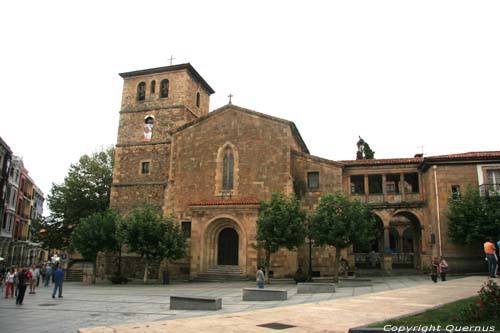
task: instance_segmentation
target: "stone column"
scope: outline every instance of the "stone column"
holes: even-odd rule
[[[405,202],[405,188],[404,173],[400,173],[400,185],[401,201]]]

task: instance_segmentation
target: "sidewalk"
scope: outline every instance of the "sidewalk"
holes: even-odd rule
[[[128,333],[203,332],[271,332],[268,328],[258,326],[275,323],[296,326],[286,329],[286,333],[307,332],[346,332],[351,328],[423,311],[444,304],[477,295],[482,284],[488,279],[483,276],[475,276],[433,284],[426,284],[413,287],[368,294],[348,298],[260,310],[163,321],[121,325],[97,327],[79,330],[80,333]]]

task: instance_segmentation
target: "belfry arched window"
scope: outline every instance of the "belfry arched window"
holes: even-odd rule
[[[163,98],[167,98],[169,95],[169,80],[165,79],[160,82],[160,97]]]
[[[223,163],[223,172],[222,187],[223,191],[225,191],[232,190],[234,185],[234,156],[231,148],[227,146],[224,152]]]
[[[146,90],[146,83],[144,82],[140,82],[137,87],[137,99],[138,101],[142,101],[145,100]]]

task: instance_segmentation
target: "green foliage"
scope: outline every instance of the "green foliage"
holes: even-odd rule
[[[118,215],[112,210],[108,210],[103,212],[97,212],[87,217],[81,219],[79,223],[73,231],[70,240],[70,246],[75,249],[86,259],[92,261],[94,268],[93,281],[95,284],[96,270],[96,262],[98,253],[104,251],[117,251],[119,244],[116,237],[117,223]]]
[[[322,196],[317,209],[310,219],[310,232],[311,236],[318,245],[330,245],[340,249],[346,248],[356,242],[367,242],[373,239],[375,223],[371,210],[368,205],[362,203],[358,200],[350,201],[341,191],[334,194],[328,193]]]
[[[118,218],[117,213],[112,210],[106,210],[108,211],[94,213],[87,217],[80,220],[80,222],[73,231],[71,236],[70,243],[71,247],[75,249],[87,260],[95,261],[98,253],[102,251],[118,251],[118,243],[116,238],[117,220]]]
[[[64,247],[63,241],[63,236],[64,234],[62,226],[62,221],[57,219],[52,215],[41,219],[36,221],[31,225],[32,239],[37,239],[36,242],[39,242],[44,249],[60,249]]]
[[[300,207],[300,203],[295,196],[287,197],[280,193],[273,193],[269,201],[262,201],[260,209],[260,215],[257,221],[257,241],[261,243],[263,248],[270,253],[277,252],[280,248],[285,247],[292,250],[302,244],[306,235],[305,217],[305,213]]]
[[[179,259],[185,256],[186,246],[186,241],[179,224],[173,217],[164,218],[160,209],[149,204],[144,204],[133,209],[124,219],[123,223],[124,231],[124,235],[130,251],[138,254],[145,260],[145,275],[144,282],[147,283],[147,275],[148,265],[152,263],[159,263],[162,259],[174,260]]]
[[[265,249],[265,260],[266,278],[269,283],[269,276],[270,258],[271,254],[276,252],[282,247],[292,250],[301,245],[304,241],[306,234],[305,213],[300,207],[300,202],[295,196],[287,197],[281,193],[272,193],[270,201],[261,201],[260,215],[257,221],[257,237],[258,247]]]
[[[475,323],[484,320],[500,320],[500,287],[492,280],[486,281],[478,293],[480,299],[472,303],[462,310],[459,316],[470,323]]]
[[[449,204],[447,214],[449,221],[448,230],[448,234],[453,243],[479,246],[484,242],[486,238],[495,236],[500,234],[500,198],[496,197],[481,197],[478,188],[468,187],[463,195],[454,198],[450,196]]]
[[[314,214],[310,217],[309,228],[309,235],[317,245],[327,245],[336,247],[336,259],[334,265],[334,279],[338,281],[338,276],[340,257],[340,251],[355,243],[365,243],[373,239],[375,232],[375,221],[369,206],[362,203],[358,200],[350,201],[341,191],[334,194],[328,193],[320,198],[319,204]]]
[[[84,218],[96,212],[102,212],[108,209],[113,167],[114,155],[114,148],[110,148],[97,152],[91,155],[85,155],[81,157],[77,163],[71,165],[69,171],[62,184],[53,184],[47,200],[48,206],[52,214],[51,221],[57,221],[61,244],[59,248],[66,248],[69,244],[69,240],[73,228],[77,226],[81,218]]]
[[[374,159],[375,152],[371,149],[368,143],[364,141],[361,137],[359,137],[359,141],[357,143],[358,150],[356,154],[356,159]]]

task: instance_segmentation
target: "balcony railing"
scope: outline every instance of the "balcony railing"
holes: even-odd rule
[[[484,184],[479,186],[480,191],[480,195],[483,196],[489,197],[491,196],[500,197],[500,184]]]

